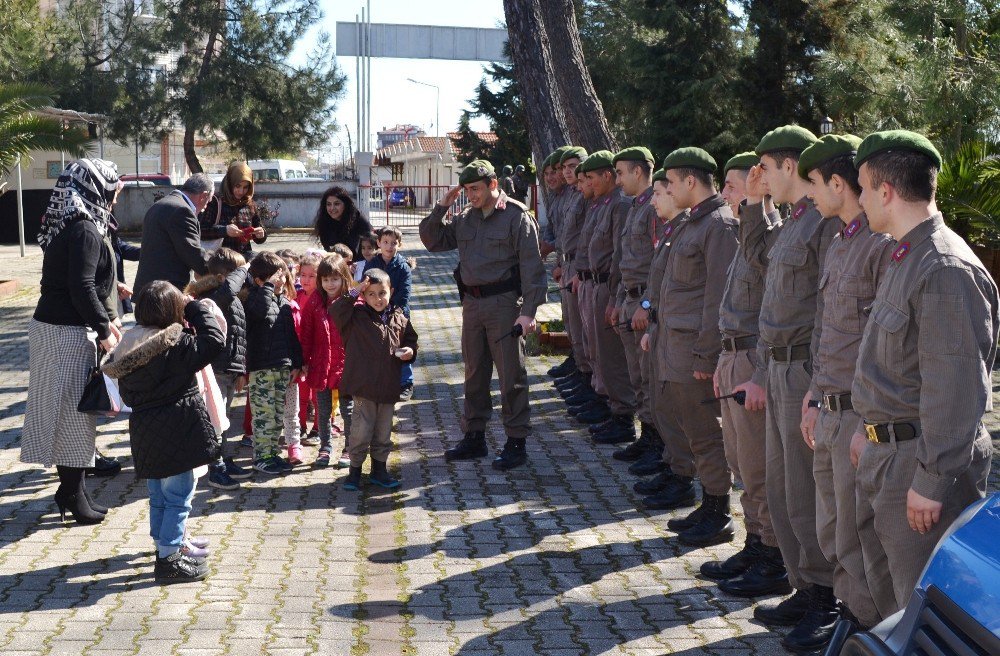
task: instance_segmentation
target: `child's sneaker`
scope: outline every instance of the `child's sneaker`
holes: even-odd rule
[[[300,443],[303,446],[317,446],[321,444],[321,440],[316,436],[307,435],[301,438]]]
[[[389,474],[387,470],[386,463],[382,461],[373,460],[371,474],[368,476],[370,481],[384,488],[393,489],[400,486],[400,482]]]
[[[273,457],[268,457],[254,461],[254,469],[259,472],[269,475],[276,475],[284,473],[286,471],[282,464],[280,459]]]
[[[308,432],[308,437],[315,438],[319,439],[318,438],[318,426],[313,425],[315,426]]]
[[[329,446],[320,448],[317,458],[314,464],[317,467],[325,467],[329,466],[330,462],[331,450]]]
[[[289,445],[287,451],[288,455],[287,460],[290,465],[299,465],[303,463],[301,456],[301,446],[297,445]]]
[[[240,484],[229,476],[224,465],[214,465],[209,467],[208,486],[223,490],[236,490],[240,488]]]
[[[354,467],[350,467],[348,476],[345,478],[343,486],[345,490],[356,491],[360,489],[361,473],[361,467]]]
[[[412,398],[413,392],[413,383],[409,383],[401,387],[400,398],[399,396],[400,402],[404,402],[408,401]]]
[[[182,554],[191,558],[206,559],[210,554],[209,550],[205,547],[197,547],[189,541],[183,543],[181,550]]]
[[[232,458],[224,458],[224,462],[227,474],[234,480],[241,480],[250,478],[252,475],[252,470],[241,467],[235,464]]]
[[[345,449],[342,453],[338,461],[338,469],[342,469],[350,467],[351,460],[348,451]]]
[[[252,449],[254,445],[253,438],[251,435],[244,435],[240,441],[240,446],[244,448],[250,448]]]

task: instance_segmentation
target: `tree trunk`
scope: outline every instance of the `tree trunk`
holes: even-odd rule
[[[183,140],[183,151],[186,163],[192,174],[197,173],[202,173],[203,169],[195,149],[195,130],[193,126],[186,125]]]
[[[546,156],[558,147],[570,143],[563,108],[554,82],[555,74],[548,40],[542,19],[541,0],[504,0],[504,9],[508,32],[508,38],[514,65],[514,72],[523,96],[523,101],[528,122],[529,136],[536,163],[540,163]]]
[[[202,109],[201,105],[205,81],[210,74],[213,61],[220,48],[219,39],[220,31],[225,23],[223,13],[225,9],[224,0],[219,0],[219,12],[215,14],[214,19],[208,32],[201,63],[195,79],[189,88],[190,93],[187,99],[188,109],[187,116],[185,120],[185,131],[183,141],[183,151],[188,168],[194,173],[202,173],[203,169],[195,149],[195,133],[198,127],[192,117],[199,115]]]
[[[618,151],[618,146],[609,129],[602,105],[597,95],[585,61],[577,25],[573,0],[543,0],[540,5],[560,98],[573,145],[581,145],[591,152],[603,149]]]

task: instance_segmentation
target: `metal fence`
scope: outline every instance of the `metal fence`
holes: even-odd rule
[[[416,226],[434,207],[439,199],[443,198],[451,187],[444,185],[395,185],[387,183],[378,183],[371,186],[369,195],[370,219],[373,225],[390,225],[399,227]],[[526,202],[529,209],[537,212],[537,186],[531,185]],[[452,213],[457,213],[469,203],[464,189],[451,208]]]

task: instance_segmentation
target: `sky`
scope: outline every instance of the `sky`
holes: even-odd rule
[[[468,101],[483,75],[483,62],[399,59],[382,59],[373,57],[371,61],[371,141],[375,144],[375,132],[384,127],[410,123],[421,127],[432,137],[435,133],[436,93],[434,89],[408,82],[407,77],[440,86],[440,135],[456,129],[462,110],[468,108]],[[495,28],[501,26],[503,19],[502,0],[381,0],[371,0],[371,22],[378,23],[437,25]],[[320,22],[299,45],[291,58],[293,64],[313,45],[318,30],[326,30],[334,41],[337,21],[353,23],[365,5],[364,0],[320,0],[324,15]],[[356,102],[355,57],[340,57],[337,64],[347,77],[346,93],[336,104],[336,120],[342,131],[330,139],[334,146],[340,141],[347,146],[346,124],[356,145]],[[474,129],[486,131],[489,127],[485,120],[479,119],[472,122]]]

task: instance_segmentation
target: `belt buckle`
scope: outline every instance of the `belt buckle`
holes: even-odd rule
[[[865,428],[867,435],[868,441],[875,443],[879,443],[878,436],[876,430],[876,426],[872,424],[865,424]]]
[[[822,404],[825,410],[829,412],[834,412],[836,411],[833,406],[832,399],[835,398],[831,395],[824,395],[822,398]]]

